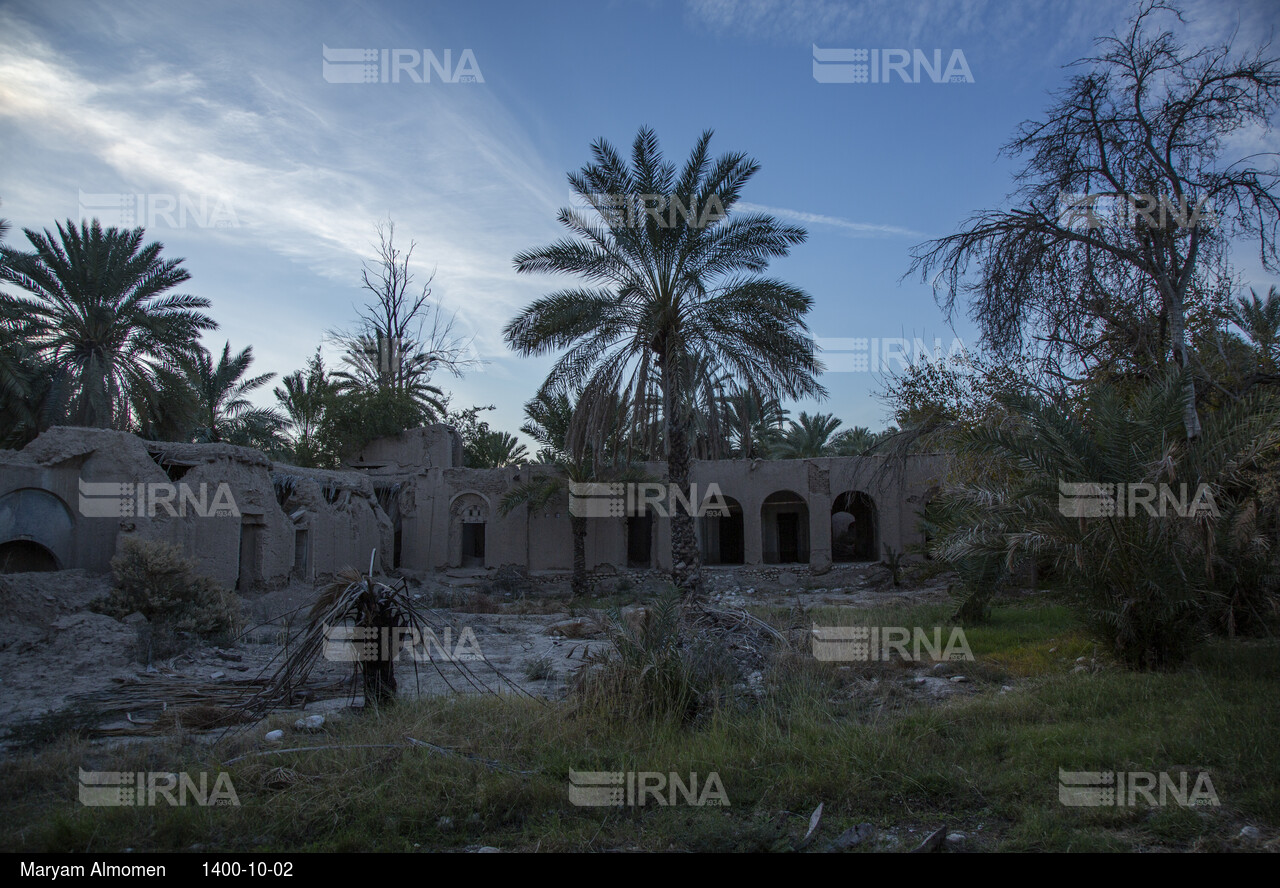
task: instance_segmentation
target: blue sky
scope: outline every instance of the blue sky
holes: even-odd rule
[[[550,360],[517,359],[502,347],[500,329],[523,306],[564,281],[514,273],[512,256],[561,236],[554,213],[571,200],[564,174],[587,163],[591,141],[603,137],[625,151],[641,125],[655,129],[670,160],[682,162],[701,130],[714,129],[713,152],[744,151],[762,163],[742,200],[808,227],[810,239],[770,270],[813,295],[812,331],[826,338],[974,339],[964,317],[949,327],[927,286],[904,276],[913,244],[951,232],[973,210],[1004,205],[1016,165],[997,153],[1021,121],[1039,116],[1071,72],[1063,68],[1124,21],[1129,6],[1114,2],[834,2],[830,0],[690,0],[686,2],[155,2],[20,0],[0,5],[0,214],[15,222],[10,244],[23,244],[22,227],[49,228],[109,194],[141,194],[149,232],[194,275],[184,290],[209,298],[220,329],[205,337],[210,348],[254,346],[256,372],[286,373],[302,366],[329,329],[350,325],[358,302],[361,260],[371,258],[375,223],[390,216],[400,241],[415,240],[418,277],[435,272],[434,293],[486,363],[460,380],[443,379],[457,406],[495,404],[491,423],[514,432]],[[821,83],[813,74],[814,48],[901,48],[962,53],[973,82]],[[322,69],[322,47],[449,52],[455,66],[469,49],[482,82],[329,82]],[[1235,30],[1239,48],[1274,37],[1280,9],[1272,0],[1207,0],[1185,4],[1187,43],[1219,42]],[[883,428],[887,410],[873,397],[883,380],[870,372],[830,372],[822,378],[831,395],[821,407],[851,424]],[[1275,284],[1246,248],[1232,256],[1245,287]],[[1235,139],[1233,151],[1280,150],[1276,132],[1250,132]],[[186,202],[188,214],[164,218],[167,197]]]

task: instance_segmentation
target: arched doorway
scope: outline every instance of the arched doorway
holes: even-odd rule
[[[465,493],[456,497],[450,505],[450,522],[449,541],[451,566],[477,568],[486,566],[486,528],[489,515],[489,505],[486,499],[478,493]]]
[[[18,573],[59,570],[57,560],[51,551],[42,545],[30,540],[11,540],[0,545],[0,573]]]
[[[837,562],[855,562],[878,561],[880,557],[878,520],[878,511],[873,499],[866,493],[859,491],[848,491],[837,496],[833,502],[831,514],[832,561]]]
[[[797,493],[788,490],[771,493],[764,501],[761,508],[761,526],[763,559],[766,564],[809,563],[809,511],[807,502]]]
[[[74,520],[66,504],[54,494],[39,488],[23,488],[0,496],[0,572],[55,570],[72,563],[73,550],[72,535]]]
[[[701,555],[703,563],[708,565],[725,564],[743,564],[745,560],[745,529],[743,508],[739,502],[731,497],[721,495],[727,508],[727,514],[715,515],[705,515],[699,519],[699,525],[701,541]]]

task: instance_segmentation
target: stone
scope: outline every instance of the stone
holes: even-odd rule
[[[557,622],[546,629],[544,634],[552,636],[560,636],[566,638],[580,638],[589,634],[589,629],[585,620],[577,619]]]
[[[970,681],[968,677],[964,675],[951,676],[950,681],[953,683],[966,683]]]
[[[492,846],[484,846],[478,849],[477,853],[500,853],[500,849]]]
[[[304,717],[297,720],[294,725],[295,729],[299,731],[313,733],[322,730],[325,723],[325,718],[321,715],[317,714]]]
[[[1073,674],[1083,673],[1088,671],[1088,667],[1081,665],[1076,665],[1071,671],[1072,675]]]
[[[149,623],[148,619],[140,612],[136,611],[124,617],[121,622],[125,623],[127,625],[144,625]]]
[[[1261,832],[1256,826],[1245,826],[1240,831],[1237,838],[1254,841],[1261,839]]]
[[[945,827],[941,827],[926,837],[922,843],[914,849],[912,853],[930,853],[940,851],[944,849],[947,835]]]
[[[222,679],[225,675],[225,673],[221,671],[217,671],[210,674],[210,679],[215,680]]]
[[[834,840],[831,847],[834,850],[843,850],[865,842],[874,840],[877,834],[876,828],[871,823],[861,823],[847,830]]]
[[[267,732],[264,738],[267,743],[278,743],[282,742],[284,734],[283,730],[278,729]]]
[[[797,575],[791,571],[782,571],[778,573],[777,581],[783,588],[794,588],[799,582]]]

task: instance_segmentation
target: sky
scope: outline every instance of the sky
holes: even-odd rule
[[[51,229],[60,220],[97,216],[106,224],[142,224],[193,275],[181,291],[209,298],[218,329],[203,338],[211,350],[253,345],[255,373],[299,370],[330,330],[350,327],[361,303],[360,265],[373,257],[378,221],[392,219],[400,247],[414,241],[413,271],[471,343],[476,366],[460,378],[440,377],[455,406],[494,405],[490,424],[513,433],[552,360],[518,358],[503,346],[500,330],[524,305],[570,281],[514,272],[513,256],[561,237],[556,212],[574,201],[565,175],[589,162],[592,142],[604,138],[625,154],[641,126],[654,129],[669,160],[681,163],[703,130],[713,130],[712,153],[743,151],[761,164],[738,205],[805,226],[810,237],[769,270],[813,296],[810,330],[824,348],[826,400],[789,406],[834,413],[848,425],[884,428],[883,374],[858,368],[871,343],[977,344],[968,319],[943,315],[928,284],[907,276],[912,246],[951,233],[977,209],[1007,207],[1019,162],[999,153],[1021,122],[1040,117],[1097,38],[1124,25],[1129,5],[1101,0],[861,2],[826,0],[687,0],[683,2],[299,2],[0,0],[0,214],[14,223],[8,243],[25,246],[24,228]],[[1280,5],[1272,0],[1199,0],[1184,4],[1183,40],[1198,46],[1234,37],[1239,48],[1276,37]],[[854,56],[830,50],[920,50],[930,64],[936,51],[955,79],[907,69],[887,82],[848,82]],[[1231,258],[1244,288],[1277,285],[1245,243]],[[1239,152],[1280,150],[1275,131],[1242,133],[1230,147]],[[363,52],[372,49],[372,82],[363,82]]]

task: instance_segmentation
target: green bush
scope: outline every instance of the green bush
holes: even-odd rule
[[[616,606],[609,611],[607,621],[612,650],[600,656],[589,655],[585,666],[576,674],[575,691],[585,708],[606,711],[627,718],[674,716],[684,720],[696,714],[698,695],[684,643],[682,604],[678,594],[670,594],[625,618]]]
[[[120,619],[137,611],[147,617],[156,636],[195,636],[208,639],[235,635],[244,626],[238,596],[220,588],[211,578],[197,574],[195,562],[185,557],[178,546],[162,542],[128,538],[124,541],[121,553],[111,561],[115,584],[108,597],[97,603],[95,610]]]

